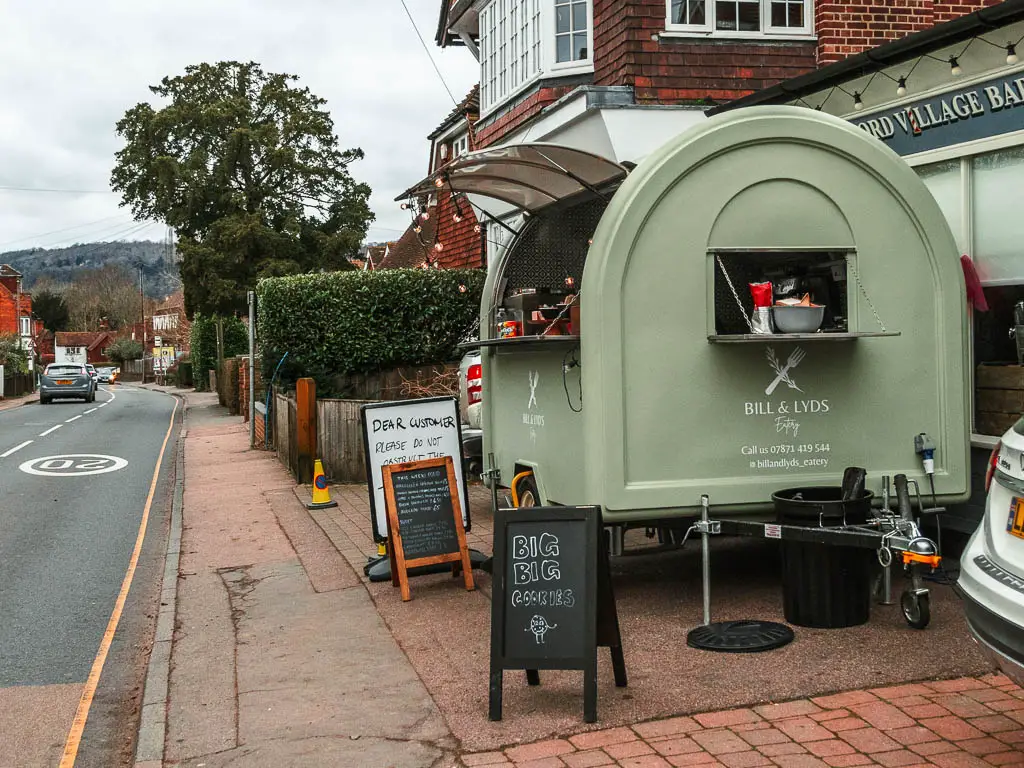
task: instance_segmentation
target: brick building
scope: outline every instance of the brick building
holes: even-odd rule
[[[403,237],[410,243],[397,261],[442,266],[475,266],[495,257],[525,221],[517,214],[524,209],[504,195],[505,176],[483,193],[479,184],[456,182],[455,175],[461,152],[541,142],[557,144],[588,152],[628,168],[683,130],[704,120],[707,109],[813,72],[818,68],[997,3],[993,0],[890,0],[886,2],[827,2],[823,0],[460,0],[442,0],[435,42],[441,47],[462,46],[480,62],[480,83],[431,135],[430,175],[401,195],[416,215],[424,213],[437,219],[432,239]],[[522,176],[512,181],[522,189]]]
[[[22,274],[9,265],[0,264],[0,335],[13,334],[20,335],[23,347],[30,352],[33,347],[32,296],[22,290]]]
[[[54,362],[59,363],[99,364],[109,362],[104,350],[114,342],[115,338],[110,332],[104,331],[94,332],[56,332],[54,340]]]

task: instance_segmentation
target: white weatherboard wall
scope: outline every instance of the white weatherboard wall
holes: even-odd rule
[[[450,456],[453,461],[464,526],[469,526],[468,497],[463,475],[460,424],[457,398],[429,398],[370,405],[363,408],[364,432],[371,484],[371,496],[375,533],[381,537],[386,536],[387,528],[386,504],[383,483],[383,466],[438,457]]]
[[[87,361],[87,349],[83,346],[55,346],[55,363],[75,363],[84,365]]]

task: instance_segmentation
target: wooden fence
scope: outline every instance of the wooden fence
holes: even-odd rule
[[[322,460],[326,476],[334,482],[366,482],[365,452],[360,421],[360,405],[376,401],[368,400],[353,400],[326,399],[317,401],[317,445],[318,457]]]
[[[4,366],[0,366],[0,399],[19,397],[35,390],[35,373],[14,373],[4,372]]]
[[[440,395],[446,393],[440,390],[457,383],[458,364],[399,369],[370,375],[345,377],[345,391],[353,392],[353,399],[317,399],[317,456],[322,462],[326,477],[333,482],[366,483],[365,449],[362,435],[360,407],[367,403]],[[298,473],[297,404],[293,397],[275,393],[269,422],[272,428],[271,442],[281,462],[294,476]]]

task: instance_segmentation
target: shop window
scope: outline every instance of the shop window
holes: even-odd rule
[[[988,366],[1011,366],[1024,365],[1024,326],[1020,327],[1020,341],[1016,339],[1016,318],[1024,319],[1024,311],[1015,314],[1016,304],[1024,302],[1024,285],[987,286],[984,290],[989,312],[973,312],[974,329],[973,340],[975,364],[979,367],[975,377],[976,383],[974,402],[974,433],[999,436],[1015,422],[1024,410],[1024,388],[1019,390],[1016,377],[1001,378],[994,382],[981,368]]]
[[[972,158],[972,204],[974,243],[973,255],[982,281],[988,285],[1024,283],[1024,253],[1019,232],[1021,211],[1019,186],[1021,176],[1024,172],[1024,147],[1015,147]]]
[[[968,250],[964,247],[963,226],[963,193],[961,163],[959,159],[923,166],[915,169],[936,200],[961,250]]]
[[[806,296],[810,302],[823,307],[822,318],[819,329],[823,332],[848,332],[847,311],[847,262],[844,254],[831,252],[795,253],[753,252],[712,253],[714,261],[715,335],[726,336],[752,334],[749,322],[755,308],[750,284],[772,283],[771,301],[776,304],[781,300],[801,300]]]

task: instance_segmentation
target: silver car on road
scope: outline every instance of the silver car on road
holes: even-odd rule
[[[95,402],[96,386],[92,377],[84,365],[78,364],[61,363],[48,365],[40,377],[39,391],[41,404],[48,404],[57,398],[80,398],[88,402]]]

